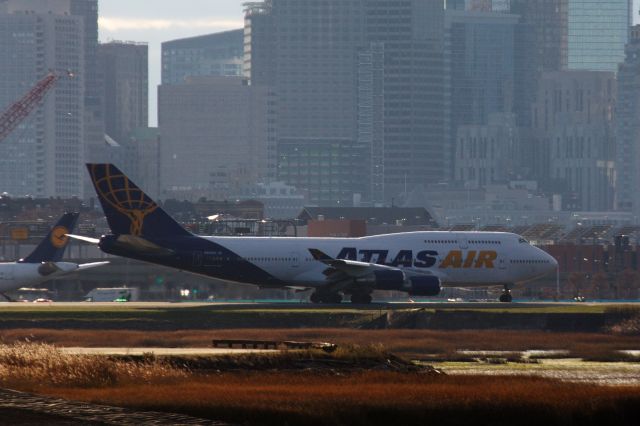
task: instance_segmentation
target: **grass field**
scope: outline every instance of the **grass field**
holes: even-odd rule
[[[225,373],[154,383],[134,383],[98,388],[52,387],[39,389],[42,393],[65,398],[139,409],[175,412],[243,424],[258,425],[381,425],[468,424],[472,420],[476,424],[511,425],[568,425],[638,424],[640,420],[640,388],[616,388],[588,385],[577,385],[542,379],[514,377],[449,377],[435,378],[412,374],[366,372],[347,375],[328,375],[289,373]]]
[[[640,342],[636,336],[615,335],[600,333],[553,333],[534,331],[479,330],[467,331],[407,330],[361,330],[345,328],[304,328],[300,329],[247,329],[158,331],[47,329],[26,329],[0,330],[0,342],[9,344],[26,341],[52,344],[69,347],[210,347],[212,339],[235,339],[315,341],[336,343],[340,345],[381,345],[391,352],[413,359],[460,359],[457,350],[481,351],[502,351],[559,350],[568,351],[567,356],[580,358],[609,360],[620,350],[640,350]]]
[[[26,305],[12,304],[0,307],[0,328],[24,328],[37,323],[46,328],[123,328],[152,330],[238,328],[256,327],[271,328],[279,326],[293,326],[320,327],[324,326],[343,327],[356,327],[371,321],[387,311],[377,310],[357,310],[350,307],[330,309],[287,308],[269,309],[259,308],[240,308],[232,306],[200,305],[193,306],[177,304],[173,306],[163,307],[153,306],[117,304],[107,306],[86,304],[74,306],[62,305]]]
[[[42,305],[0,304],[0,329],[13,329],[38,327],[52,329],[123,329],[152,331],[236,329],[313,328],[367,328],[384,326],[389,318],[410,319],[414,317],[426,321],[433,316],[438,327],[452,325],[456,329],[463,329],[467,325],[478,328],[534,328],[546,322],[546,316],[556,316],[553,322],[547,322],[558,331],[579,331],[571,327],[586,328],[580,331],[595,331],[611,317],[629,316],[633,312],[640,312],[638,307],[627,307],[623,305],[583,304],[549,306],[545,305],[538,306],[524,305],[516,307],[493,304],[483,306],[471,304],[458,305],[439,304],[437,310],[427,305],[414,309],[389,305],[374,305],[356,310],[351,305],[318,307],[306,305],[285,305],[279,306],[202,304],[198,305],[180,304],[149,305],[141,304],[80,304],[74,305],[60,304]],[[410,328],[414,326],[392,323],[391,327]],[[581,316],[588,316],[588,322],[584,322]],[[565,316],[560,320],[556,315]]]
[[[640,424],[640,387],[618,382],[619,386],[599,386],[599,377],[611,378],[613,369],[623,379],[626,370],[640,376],[639,363],[614,364],[535,364],[513,363],[494,365],[489,362],[460,363],[460,350],[488,351],[565,350],[568,356],[606,361],[619,357],[619,350],[640,350],[639,336],[608,333],[568,333],[525,330],[360,329],[388,312],[381,309],[287,307],[283,308],[195,306],[151,307],[129,305],[60,307],[54,306],[1,306],[0,311],[0,343],[8,344],[0,349],[0,386],[75,400],[146,410],[173,412],[249,425],[447,425],[475,423],[497,425],[565,425]],[[61,354],[51,345],[73,347],[211,347],[211,339],[235,339],[323,341],[336,343],[357,357],[363,356],[357,348],[384,358],[388,352],[427,363],[440,360],[440,365],[449,376],[410,372],[312,368],[289,371],[282,367],[260,371],[262,362],[241,360],[229,370],[222,368],[192,367],[199,363],[175,362],[150,356],[138,360]],[[578,305],[567,307],[523,308],[492,308],[479,311],[492,315],[504,313],[507,322],[513,314],[562,314],[615,315],[629,317],[638,314],[636,309]],[[585,378],[584,383],[570,383],[569,373]]]
[[[49,345],[21,344],[0,347],[0,384],[4,387],[74,400],[125,407],[134,409],[172,412],[248,425],[381,425],[468,424],[471,418],[475,424],[510,425],[567,425],[638,424],[640,417],[640,387],[615,387],[568,383],[556,380],[527,377],[483,376],[445,376],[428,370],[414,372],[334,370],[257,371],[244,368],[231,372],[186,369],[182,366],[151,357],[136,361],[62,354]],[[337,361],[383,357],[385,353],[375,349],[355,348],[335,355]],[[281,354],[285,361],[295,359],[298,354]],[[242,362],[251,363],[256,360],[249,357]]]

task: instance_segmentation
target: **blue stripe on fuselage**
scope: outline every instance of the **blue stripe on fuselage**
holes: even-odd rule
[[[172,251],[170,255],[149,253],[128,249],[117,243],[117,236],[110,235],[103,238],[100,243],[100,249],[109,254],[132,258],[142,261],[170,267],[196,274],[223,280],[256,285],[263,287],[281,287],[287,284],[223,246],[207,239],[196,236],[185,236],[162,239],[147,239],[152,243]]]

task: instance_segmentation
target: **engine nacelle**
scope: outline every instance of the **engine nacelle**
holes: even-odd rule
[[[60,270],[54,262],[43,262],[38,268],[38,272],[41,276],[46,277],[55,273],[59,271]]]
[[[359,279],[358,282],[372,287],[377,290],[398,291],[408,292],[411,296],[422,296],[426,297],[437,296],[441,290],[440,280],[436,277],[432,276],[423,276],[407,278],[405,274],[400,270],[384,270],[377,271],[365,278]]]
[[[441,285],[440,281],[437,277],[431,276],[426,276],[422,277],[413,277],[409,279],[410,285],[408,291],[410,295],[415,296],[420,296],[427,297],[436,296],[440,294],[441,290]]]
[[[378,290],[401,290],[406,280],[405,274],[401,271],[397,270],[390,270],[386,271],[376,271],[374,274],[374,288]]]

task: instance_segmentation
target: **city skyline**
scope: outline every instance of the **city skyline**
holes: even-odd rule
[[[149,43],[149,81],[150,85],[149,96],[149,118],[151,126],[157,126],[157,87],[160,83],[161,43],[167,41],[183,38],[242,28],[244,20],[242,3],[246,0],[217,0],[213,2],[206,0],[188,0],[178,3],[168,0],[156,0],[153,10],[148,8],[148,3],[142,1],[112,0],[107,1],[99,0],[99,20],[100,42],[106,42],[115,40],[145,42]],[[634,0],[634,23],[640,22],[638,11],[640,0]]]
[[[558,195],[554,209],[607,210],[613,203],[610,193],[615,181],[611,144],[616,93],[613,79],[597,77],[603,65],[612,75],[620,60],[610,55],[624,50],[633,0],[608,0],[596,18],[593,0],[511,0],[510,9],[489,9],[490,2],[423,0],[381,2],[364,0],[268,1],[242,4],[239,0],[209,4],[194,0],[178,6],[161,2],[150,12],[137,2],[126,6],[118,0],[100,5],[99,0],[4,0],[4,15],[16,26],[23,15],[40,14],[62,18],[74,13],[84,20],[83,38],[73,45],[80,49],[79,64],[67,66],[84,79],[75,98],[85,109],[82,132],[58,131],[56,140],[71,135],[85,141],[86,161],[122,163],[135,176],[140,153],[130,141],[144,139],[150,148],[168,149],[172,130],[176,147],[158,157],[178,161],[181,149],[193,152],[202,176],[183,175],[173,184],[164,175],[165,191],[202,191],[202,195],[218,198],[233,197],[253,184],[280,180],[303,191],[313,205],[384,205],[398,203],[421,203],[420,195],[439,185],[476,189],[518,181],[531,181],[526,190],[547,196]],[[240,76],[250,102],[237,111],[248,112],[258,89],[268,89],[267,100],[238,127],[230,127],[217,150],[208,149],[223,132],[222,122],[194,134],[192,148],[182,126],[202,111],[215,119],[233,112],[224,125],[238,115],[228,103],[200,107],[175,123],[168,120],[196,104],[193,93],[169,91],[181,83],[200,84],[211,92],[206,98],[218,99],[233,80],[214,76]],[[255,166],[224,160],[219,171],[206,156],[216,151],[236,155],[254,139],[274,144],[266,170],[248,180],[222,169],[234,163],[237,170],[255,170]],[[583,179],[587,167],[607,163],[606,180],[596,185],[598,194],[591,196],[594,183]],[[9,58],[24,36],[14,31],[5,38]],[[612,37],[599,39],[583,32],[595,22]],[[133,134],[148,123],[160,126],[159,134]],[[10,188],[13,193],[35,193],[23,178],[15,180],[26,189]],[[57,113],[76,117],[67,105],[55,104]],[[573,131],[586,123],[596,127],[587,135]],[[186,128],[215,123],[202,117]],[[75,169],[76,161],[61,152],[57,155]],[[25,86],[17,73],[10,87]],[[27,58],[42,66],[37,51]],[[174,105],[157,101],[168,93]],[[561,87],[571,78],[573,94]],[[498,146],[506,147],[504,158],[496,154]],[[15,71],[11,61],[5,61],[7,73]],[[586,63],[585,74],[572,72]],[[554,104],[552,109],[542,106],[541,99]],[[552,165],[562,151],[564,162]],[[27,35],[35,37],[42,33],[36,29]],[[109,59],[96,54],[111,51]],[[102,44],[98,46],[98,19]],[[608,118],[594,124],[594,117]]]
[[[213,2],[206,0],[189,0],[178,3],[166,0],[154,1],[154,8],[150,9],[147,2],[120,0],[99,1],[99,19],[100,43],[114,40],[144,42],[149,43],[149,120],[151,126],[157,126],[157,88],[161,80],[161,43],[171,40],[242,28],[244,20],[242,10],[243,0],[217,0]]]

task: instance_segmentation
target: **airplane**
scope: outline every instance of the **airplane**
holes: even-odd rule
[[[79,213],[65,213],[30,255],[15,262],[0,263],[0,295],[11,301],[5,292],[25,286],[32,286],[74,272],[89,269],[107,264],[110,262],[99,262],[83,264],[79,264],[61,261],[69,240],[67,236],[73,229],[79,217]]]
[[[353,238],[298,238],[198,236],[187,231],[113,164],[86,164],[112,233],[98,239],[75,235],[70,237],[97,245],[106,253],[169,267],[206,277],[267,288],[315,289],[310,298],[311,303],[341,303],[344,294],[350,295],[351,302],[357,304],[371,304],[373,290],[391,290],[405,292],[412,296],[432,297],[438,295],[443,287],[482,287],[499,286],[505,288],[499,301],[512,302],[511,290],[515,285],[537,279],[557,269],[557,262],[551,255],[529,244],[523,237],[511,233],[426,231]]]

